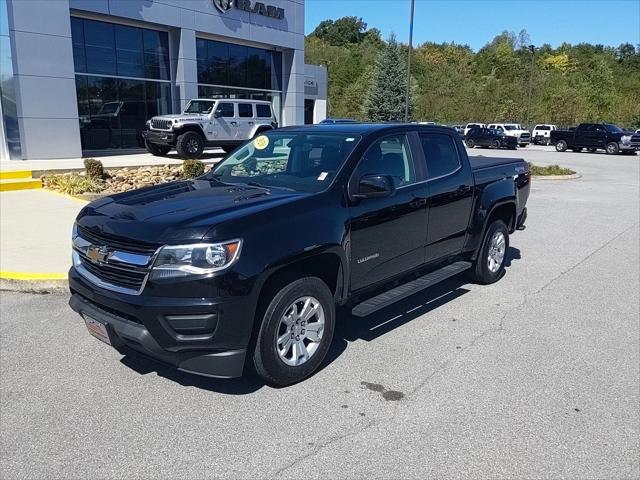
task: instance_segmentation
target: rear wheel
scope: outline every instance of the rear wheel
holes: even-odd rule
[[[560,140],[555,144],[556,151],[561,152],[563,152],[567,150],[567,142],[564,140]]]
[[[279,386],[286,386],[300,381],[312,374],[320,366],[331,344],[335,323],[335,305],[332,293],[324,282],[316,277],[304,277],[285,285],[272,299],[264,312],[253,356],[253,364],[258,375],[269,384]]]
[[[193,131],[189,131],[177,137],[176,149],[181,159],[196,159],[201,157],[204,149],[204,141],[201,135]]]
[[[147,151],[150,153],[155,156],[164,156],[171,150],[171,146],[160,145],[152,143],[145,141],[145,146]]]
[[[465,140],[465,145],[469,148],[473,148],[475,147],[475,143],[473,139],[469,139]]]
[[[493,143],[493,147],[497,149],[499,149],[501,146],[501,142],[498,140],[494,140]]]
[[[611,155],[616,154],[619,152],[619,145],[615,142],[611,142],[607,144],[606,149],[606,153]]]
[[[474,281],[481,284],[490,284],[495,282],[500,279],[504,272],[504,266],[509,246],[509,234],[506,224],[501,220],[496,220],[487,228],[483,242],[473,267],[472,276]]]

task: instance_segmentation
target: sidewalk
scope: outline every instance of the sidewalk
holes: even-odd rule
[[[182,160],[178,156],[176,152],[171,152],[165,157],[156,157],[148,153],[140,153],[120,155],[99,155],[87,156],[82,158],[60,159],[34,160],[9,160],[0,162],[0,171],[29,170],[33,172],[34,178],[45,172],[54,170],[67,171],[83,169],[83,159],[91,157],[100,160],[103,164],[105,168],[114,168],[148,166],[172,164],[181,164]],[[215,163],[220,160],[224,153],[221,149],[214,149],[206,150],[201,160],[206,163]]]
[[[70,267],[71,259],[71,229],[76,216],[86,202],[44,190],[25,190],[0,193],[0,279],[5,280],[29,281],[36,280],[57,280],[66,279],[66,273]]]

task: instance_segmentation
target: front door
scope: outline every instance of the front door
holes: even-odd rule
[[[423,169],[416,168],[407,137],[404,133],[385,137],[377,141],[367,150],[352,176],[350,187],[356,189],[360,178],[367,174],[389,175],[393,178],[396,190],[393,195],[383,198],[372,198],[360,200],[350,206],[350,220],[351,240],[350,252],[351,286],[353,291],[387,279],[421,265],[424,261],[424,245],[426,237],[427,212],[426,208],[427,186],[423,179]]]
[[[235,141],[237,136],[237,131],[238,123],[236,118],[235,107],[234,103],[230,102],[219,102],[216,109],[215,120],[215,129],[214,127],[215,139],[218,141]]]
[[[425,261],[429,262],[460,253],[464,244],[473,204],[473,177],[469,164],[461,161],[465,152],[459,152],[455,141],[449,133],[429,132],[419,133],[420,140],[426,161],[429,193],[428,210],[428,228],[425,257]]]

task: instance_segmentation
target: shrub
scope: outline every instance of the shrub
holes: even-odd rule
[[[70,195],[76,195],[86,193],[96,193],[101,191],[103,186],[93,178],[88,176],[82,176],[75,174],[56,174],[43,177],[45,187],[51,189]]]
[[[87,177],[97,179],[104,177],[104,169],[101,161],[92,158],[84,159],[84,164],[85,170]]]
[[[559,165],[541,166],[535,165],[529,162],[529,166],[531,175],[536,176],[552,176],[572,175],[576,172],[568,168],[560,167]]]
[[[195,178],[203,174],[205,166],[203,162],[199,160],[193,159],[188,159],[183,161],[183,174],[185,178]]]

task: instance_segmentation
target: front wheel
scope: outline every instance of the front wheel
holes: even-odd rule
[[[193,131],[189,131],[177,137],[176,149],[181,159],[197,159],[202,155],[204,148],[204,141],[201,135]]]
[[[506,224],[501,220],[495,220],[487,229],[479,252],[473,266],[472,275],[474,281],[481,284],[490,284],[495,282],[500,279],[504,272],[504,267],[509,246],[509,234]]]
[[[465,145],[469,148],[474,148],[475,144],[474,140],[470,139],[466,139],[468,140],[465,140]]]
[[[618,143],[614,142],[610,142],[606,147],[606,153],[612,155],[617,154],[619,151],[619,147]]]
[[[560,140],[555,144],[556,151],[561,152],[563,152],[567,150],[567,142],[564,140]]]
[[[498,140],[494,140],[493,143],[493,147],[497,149],[500,149],[501,145],[501,142]]]
[[[147,151],[150,153],[155,156],[164,156],[171,150],[171,146],[160,145],[152,143],[145,141],[145,146]]]
[[[268,384],[279,386],[291,385],[300,381],[312,374],[320,366],[331,344],[335,323],[335,304],[332,293],[324,282],[316,277],[303,277],[284,286],[271,301],[264,312],[253,356],[253,364],[258,375]]]

